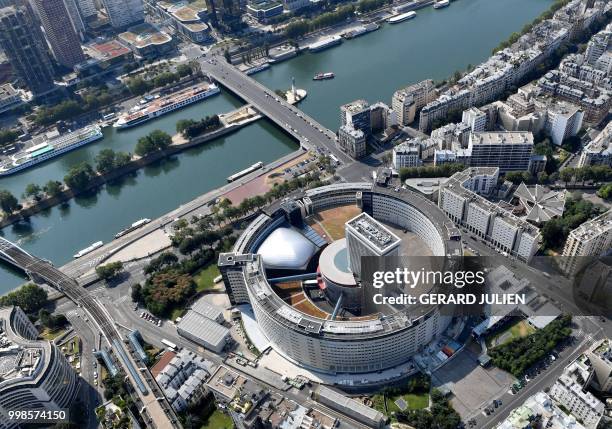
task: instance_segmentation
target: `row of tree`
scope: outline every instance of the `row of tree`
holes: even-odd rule
[[[298,38],[310,32],[336,24],[354,16],[355,10],[355,6],[351,4],[349,5],[339,6],[336,10],[322,14],[312,19],[302,19],[295,22],[291,23],[286,27],[285,32],[286,37],[291,38]]]
[[[163,131],[159,130],[154,130],[148,134],[138,139],[137,144],[135,149],[135,153],[139,156],[143,157],[157,151],[163,150],[170,146],[172,140],[171,136],[167,133]]]
[[[200,135],[211,132],[218,129],[222,126],[219,116],[215,114],[212,116],[208,116],[198,121],[191,119],[187,119],[179,120],[176,125],[176,130],[187,138],[193,138]]]
[[[176,72],[165,71],[158,74],[151,78],[147,78],[140,76],[133,77],[127,80],[126,84],[131,93],[135,95],[141,95],[155,88],[159,88],[171,84],[178,82],[182,77],[193,75],[193,70],[190,65],[182,64],[177,67]]]
[[[570,315],[565,315],[555,320],[545,327],[527,336],[515,339],[506,343],[492,348],[489,351],[493,364],[511,373],[516,377],[522,376],[526,370],[545,357],[562,341],[571,336],[571,323],[572,319]]]

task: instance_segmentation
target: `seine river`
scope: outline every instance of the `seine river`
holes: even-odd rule
[[[548,8],[553,0],[456,0],[448,8],[437,10],[430,8],[419,10],[415,19],[394,25],[387,24],[377,31],[316,54],[304,54],[253,76],[271,89],[287,89],[293,76],[297,87],[308,90],[308,97],[300,104],[300,108],[334,131],[339,127],[339,105],[360,98],[372,102],[383,101],[390,105],[391,95],[396,89],[427,78],[438,80],[446,78],[456,71],[485,60],[495,46]],[[107,185],[93,195],[76,199],[32,217],[29,221],[4,228],[0,233],[6,238],[18,243],[31,253],[50,260],[58,266],[68,262],[77,251],[98,240],[110,241],[116,232],[142,217],[155,218],[194,198],[226,183],[227,176],[258,161],[272,161],[296,149],[299,145],[268,121],[262,120],[213,143],[186,151],[158,165],[148,167],[115,185]],[[157,128],[173,134],[177,120],[185,118],[197,119],[207,115],[226,112],[240,105],[242,101],[222,90],[221,94],[138,127],[121,132],[106,127],[104,139],[17,175],[1,179],[0,186],[20,196],[28,183],[43,184],[50,179],[61,180],[71,166],[82,161],[93,163],[94,156],[103,148],[132,152],[138,138]],[[0,265],[0,295],[24,282],[25,276],[6,265]],[[336,79],[316,82],[311,79],[315,73],[333,71]]]

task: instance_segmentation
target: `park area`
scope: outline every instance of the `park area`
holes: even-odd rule
[[[409,379],[406,383],[398,387],[393,387],[387,388],[372,397],[373,407],[379,411],[389,416],[398,412],[416,410],[428,408],[429,402],[430,381],[425,375],[419,375]]]
[[[488,348],[499,346],[507,343],[516,339],[525,337],[535,332],[535,328],[529,324],[526,320],[522,319],[509,325],[506,328],[496,332],[487,337],[486,343]]]
[[[214,280],[220,273],[216,263],[212,263],[206,267],[198,272],[194,276],[194,280],[197,286],[197,292],[201,292],[207,290],[215,288]]]

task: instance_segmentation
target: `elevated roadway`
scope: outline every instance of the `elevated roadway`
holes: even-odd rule
[[[262,114],[295,138],[303,148],[309,150],[319,148],[327,151],[345,164],[355,161],[339,149],[336,145],[336,134],[323,126],[295,106],[292,105],[274,92],[228,63],[223,59],[213,56],[208,58],[200,58],[199,61],[202,71],[221,85],[251,105]]]
[[[112,350],[117,354],[119,362],[138,396],[142,408],[141,412],[145,421],[149,427],[164,429],[177,428],[181,427],[176,415],[158,386],[148,373],[148,369],[140,370],[133,357],[123,348],[121,336],[116,329],[111,316],[99,302],[73,279],[53,266],[50,262],[32,255],[4,238],[0,238],[0,258],[26,272],[31,279],[38,283],[46,283],[64,294],[78,306],[83,308],[111,346]]]

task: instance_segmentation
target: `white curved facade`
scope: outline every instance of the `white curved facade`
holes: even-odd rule
[[[316,253],[316,249],[315,245],[300,233],[290,228],[284,227],[279,227],[272,232],[262,243],[257,252],[261,257],[266,268],[273,269],[302,269],[306,267],[312,256]]]
[[[17,424],[8,419],[8,410],[41,410],[50,411],[68,409],[72,403],[78,388],[78,377],[64,356],[59,348],[47,341],[40,341],[36,340],[37,331],[20,308],[15,307],[0,308],[0,369],[3,373],[0,377],[0,429],[17,428]],[[18,365],[12,354],[19,354],[30,357],[31,365],[18,372],[16,367],[11,372],[11,365]]]
[[[261,329],[277,352],[299,365],[327,373],[364,373],[382,370],[402,364],[445,330],[452,317],[441,315],[439,307],[432,306],[417,314],[409,314],[405,310],[389,315],[375,315],[368,319],[338,320],[324,319],[300,312],[289,305],[278,296],[268,283],[262,259],[256,255],[230,253],[220,255],[219,265],[229,292],[236,296],[243,294],[247,296]],[[394,192],[365,183],[352,184],[348,183],[323,187],[308,191],[301,201],[307,213],[311,214],[324,208],[355,203],[377,220],[390,223],[410,230],[426,243],[435,256],[461,256],[460,235],[450,220],[430,201],[410,191]],[[241,237],[240,242],[245,243],[252,241],[251,237]],[[257,228],[248,229],[249,234],[257,235]],[[242,253],[249,250],[243,246],[238,251]]]

